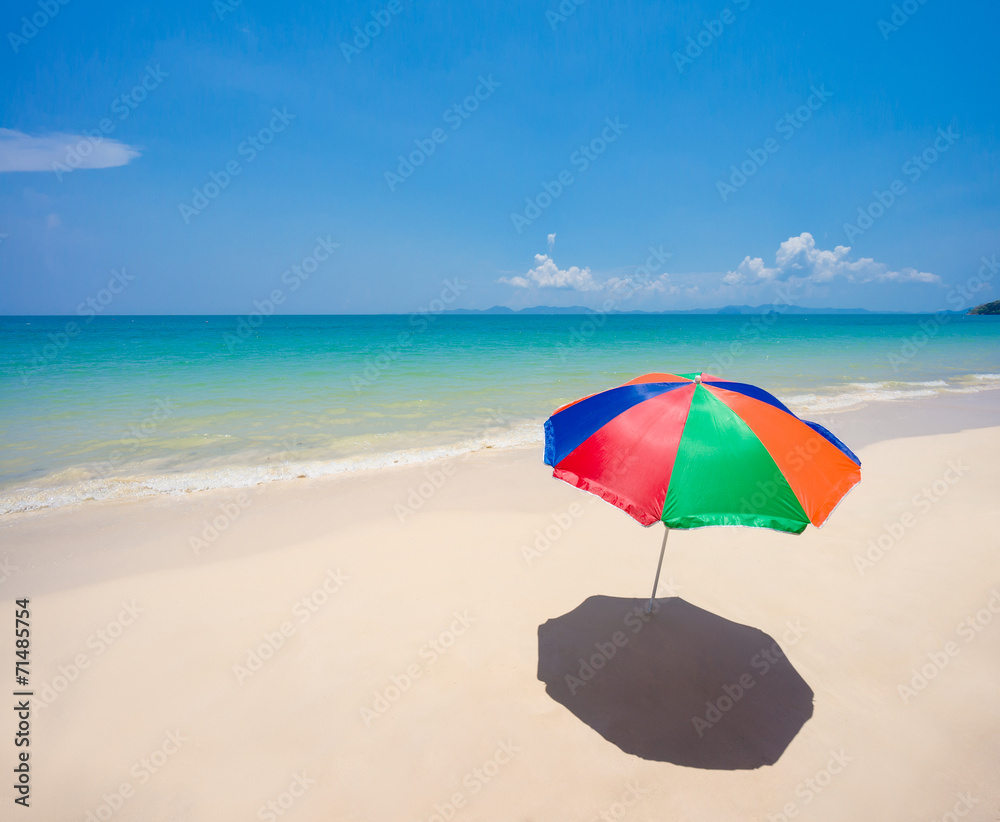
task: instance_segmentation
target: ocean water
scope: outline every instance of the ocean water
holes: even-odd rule
[[[825,419],[860,403],[887,402],[1000,387],[1000,319],[951,315],[772,315],[768,316],[578,315],[383,315],[262,317],[228,317],[0,317],[0,515],[77,503],[85,500],[176,493],[370,469],[442,458],[483,448],[542,443],[542,421],[559,405],[651,371],[704,372],[765,387],[807,419]]]

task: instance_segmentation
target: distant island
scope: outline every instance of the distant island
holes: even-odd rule
[[[997,300],[982,304],[973,308],[968,311],[968,315],[996,315],[1000,314],[1000,300]]]
[[[757,306],[739,305],[732,305],[716,308],[652,311],[630,310],[626,311],[614,309],[603,313],[616,314],[683,315],[755,315],[775,313],[780,314],[821,315],[905,314],[914,312],[890,311],[872,311],[861,308],[837,308],[823,307],[817,308],[783,304],[765,304]],[[516,310],[505,306],[494,306],[488,309],[452,309],[441,313],[474,315],[481,314],[595,314],[603,312],[582,306],[557,307],[547,306],[528,307]],[[977,308],[968,313],[997,313],[996,311],[988,312],[981,312]],[[948,311],[944,313],[964,314],[964,311]],[[997,305],[992,303],[978,308],[984,308]]]

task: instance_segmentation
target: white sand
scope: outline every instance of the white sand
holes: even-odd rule
[[[538,627],[596,595],[639,598],[649,594],[661,533],[550,477],[536,450],[481,454],[452,463],[453,473],[404,524],[393,511],[439,466],[258,487],[219,537],[196,555],[188,541],[240,493],[223,492],[122,503],[95,503],[2,521],[0,554],[15,570],[0,586],[4,616],[0,653],[11,661],[14,598],[31,596],[33,643],[32,808],[23,818],[46,820],[108,819],[123,820],[460,820],[723,819],[940,820],[970,793],[976,803],[965,819],[995,820],[1000,812],[1000,545],[1000,427],[876,443],[861,449],[863,479],[824,527],[795,537],[754,529],[710,529],[672,533],[660,588],[724,618],[760,629],[776,639],[815,695],[814,712],[774,765],[735,771],[686,767],[629,756],[547,695],[538,675]],[[560,514],[580,512],[544,553],[529,562],[521,550]],[[945,647],[946,665],[904,702],[897,687]],[[853,559],[895,524],[905,533],[861,574]],[[257,671],[233,672],[270,634],[276,646],[284,622],[286,637]],[[9,709],[0,722],[3,767],[13,762],[14,720]],[[978,613],[981,624],[959,631],[959,624]],[[915,500],[924,490],[939,500]]]

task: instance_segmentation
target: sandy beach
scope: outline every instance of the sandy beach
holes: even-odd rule
[[[1000,157],[995,60],[1000,4],[888,3],[450,3],[102,3],[25,0],[6,4],[5,98],[0,106],[0,618],[0,822],[1000,822]]]
[[[336,820],[787,819],[995,819],[1000,805],[996,768],[1000,758],[1000,562],[993,537],[1000,522],[1000,427],[987,428],[993,393],[951,404],[889,403],[838,417],[837,434],[862,440],[863,480],[826,525],[796,537],[758,529],[710,528],[671,534],[655,615],[641,619],[636,608],[650,592],[661,530],[641,528],[621,512],[552,478],[536,448],[481,452],[463,459],[330,479],[275,483],[252,489],[83,505],[7,518],[2,527],[5,607],[30,596],[34,643],[31,758],[34,818],[47,820],[258,819]],[[640,683],[634,655],[657,650],[662,642],[663,681]],[[562,659],[577,646],[605,656],[596,671]],[[655,703],[643,719],[620,703],[637,696]],[[779,675],[752,653],[756,642],[782,663]],[[687,748],[653,725],[669,714]],[[558,697],[565,675],[584,677]],[[654,753],[646,759],[625,751],[637,745]],[[700,766],[677,764],[678,755],[699,758]],[[2,651],[12,656],[12,637],[3,634]],[[694,649],[683,632],[701,630]],[[691,673],[697,657],[712,670]],[[2,732],[15,733],[10,710]]]

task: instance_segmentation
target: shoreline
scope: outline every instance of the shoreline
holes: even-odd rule
[[[211,562],[219,556],[218,547],[233,544],[232,533],[241,533],[248,523],[256,523],[247,532],[250,543],[258,544],[263,534],[279,542],[318,537],[333,521],[348,522],[360,518],[403,526],[432,502],[440,488],[455,484],[452,480],[473,477],[496,470],[510,475],[526,472],[551,479],[551,468],[543,463],[540,443],[469,451],[438,459],[381,467],[377,469],[258,483],[250,486],[212,488],[190,492],[103,499],[0,516],[0,533],[46,534],[51,528],[100,534],[116,528],[119,521],[130,523],[150,517],[157,529],[174,537],[153,539],[154,555],[169,543],[167,554],[175,559]],[[817,416],[813,421],[824,425],[857,453],[895,440],[930,438],[977,430],[1000,430],[1000,390],[967,395],[892,401]],[[321,506],[328,507],[334,519],[322,527],[301,528],[302,524],[278,513],[282,525],[276,530],[262,511],[281,512],[285,507],[310,512]],[[131,568],[134,563],[128,552],[113,550],[114,560],[108,567]],[[188,522],[181,540],[172,523],[176,517]],[[577,491],[584,502],[606,505],[596,497]],[[106,552],[95,544],[84,551],[95,558]],[[35,548],[48,554],[42,540]],[[183,551],[175,550],[180,541],[186,544]],[[867,469],[862,458],[862,477]]]
[[[973,393],[940,394],[935,396],[864,404],[856,407],[805,417],[825,425],[824,419],[837,428],[834,432],[850,446],[861,447],[892,439],[950,433],[977,428],[989,428],[1000,424],[1000,389],[989,389]]]
[[[169,497],[185,498],[193,494],[242,491],[273,484],[285,484],[301,480],[322,481],[446,463],[490,451],[502,453],[539,448],[543,440],[541,420],[538,425],[503,431],[493,440],[486,436],[456,444],[322,461],[249,466],[223,464],[210,469],[149,476],[137,475],[83,480],[71,485],[35,485],[15,486],[0,490],[0,524],[77,506]],[[804,412],[798,416],[823,425],[854,449],[889,438],[956,432],[963,429],[990,427],[1000,422],[1000,388],[985,388],[974,392],[939,394],[927,397],[881,400],[813,413]],[[225,479],[219,483],[220,472]]]

